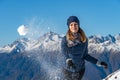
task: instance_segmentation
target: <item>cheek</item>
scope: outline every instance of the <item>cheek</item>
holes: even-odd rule
[[[77,32],[78,32],[78,28],[75,28],[74,31]]]
[[[72,27],[70,27],[70,31],[73,31],[75,29]]]
[[[78,27],[73,28],[76,30],[78,30]]]

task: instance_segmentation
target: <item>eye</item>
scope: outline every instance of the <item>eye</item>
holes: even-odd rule
[[[79,24],[75,23],[74,26],[75,24],[75,26]]]
[[[70,26],[73,26],[73,24],[70,24]]]

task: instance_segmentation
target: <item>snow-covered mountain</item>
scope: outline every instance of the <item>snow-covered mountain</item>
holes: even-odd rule
[[[11,44],[5,46],[1,48],[0,49],[0,79],[3,80],[64,80],[62,77],[61,71],[62,71],[60,66],[62,66],[62,62],[61,47],[60,49],[61,44],[62,36],[56,33],[52,32],[49,32],[40,37],[36,40],[27,39],[25,38],[19,39],[15,41]],[[101,61],[105,61],[109,65],[108,69],[104,69],[88,62],[86,62],[86,70],[84,75],[83,80],[100,80],[104,78],[108,75],[117,70],[120,68],[120,57],[119,59],[120,53],[120,34],[118,34],[114,36],[110,35],[105,36],[95,35],[88,37],[89,43],[88,50],[89,48],[89,54],[95,57]]]

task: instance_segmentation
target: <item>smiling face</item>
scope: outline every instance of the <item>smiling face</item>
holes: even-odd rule
[[[77,33],[79,29],[78,23],[75,22],[71,22],[69,26],[70,31],[73,33]]]

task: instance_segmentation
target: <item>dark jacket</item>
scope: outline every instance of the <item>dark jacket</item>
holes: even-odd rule
[[[85,43],[81,42],[78,44],[74,46],[70,47],[67,46],[67,42],[66,37],[65,35],[62,40],[61,45],[62,52],[65,58],[65,63],[66,61],[66,60],[70,58],[70,60],[71,58],[73,62],[76,67],[74,70],[72,69],[67,68],[67,64],[63,67],[68,70],[73,72],[74,71],[78,71],[84,68],[85,68],[85,60],[86,60],[92,63],[96,64],[98,60],[88,54],[88,41],[87,39]]]

